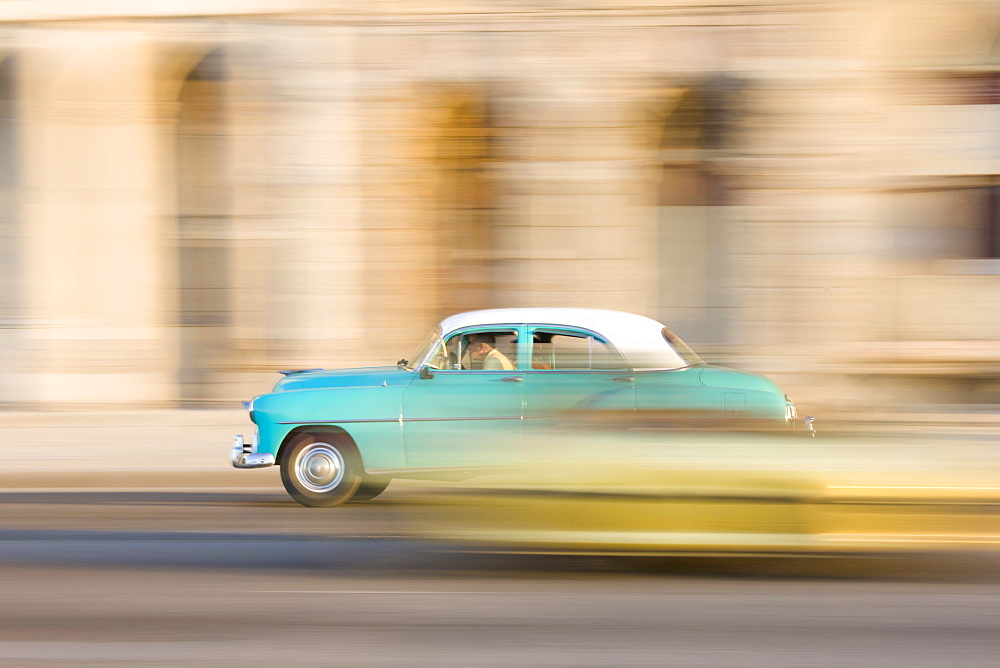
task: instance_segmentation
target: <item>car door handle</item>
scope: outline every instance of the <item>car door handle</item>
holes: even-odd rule
[[[636,379],[632,376],[618,376],[620,377],[615,377],[610,380],[617,382],[630,383]]]
[[[500,378],[501,381],[506,382],[522,382],[523,378],[518,376],[507,376],[509,377],[504,377]]]

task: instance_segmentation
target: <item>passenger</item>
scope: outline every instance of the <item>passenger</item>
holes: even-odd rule
[[[473,359],[481,362],[483,370],[496,370],[513,371],[515,367],[508,358],[495,347],[496,340],[494,334],[490,333],[479,333],[475,335],[475,341],[470,341],[469,348],[469,352]]]

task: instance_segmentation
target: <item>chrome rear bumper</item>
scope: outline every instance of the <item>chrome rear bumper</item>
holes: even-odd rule
[[[815,418],[811,416],[807,416],[804,421],[804,427],[809,433],[810,437],[816,437]]]
[[[269,453],[253,453],[254,443],[249,444],[245,443],[242,435],[233,436],[232,464],[235,468],[246,469],[265,468],[275,464],[275,456]]]

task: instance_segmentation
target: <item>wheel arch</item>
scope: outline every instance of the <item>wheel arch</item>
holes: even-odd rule
[[[288,432],[283,439],[278,449],[276,459],[280,466],[284,466],[286,454],[291,450],[290,445],[303,435],[323,436],[327,437],[331,436],[336,437],[337,443],[350,448],[362,471],[365,471],[364,463],[359,449],[353,437],[342,427],[335,425],[302,425]]]

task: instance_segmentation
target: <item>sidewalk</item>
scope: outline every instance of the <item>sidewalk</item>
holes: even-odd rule
[[[232,468],[230,461],[231,437],[236,434],[251,434],[253,427],[245,410],[237,409],[159,410],[108,412],[0,412],[0,456],[4,462],[0,470],[0,488],[39,489],[53,488],[240,487],[280,487],[276,468],[243,471]]]

